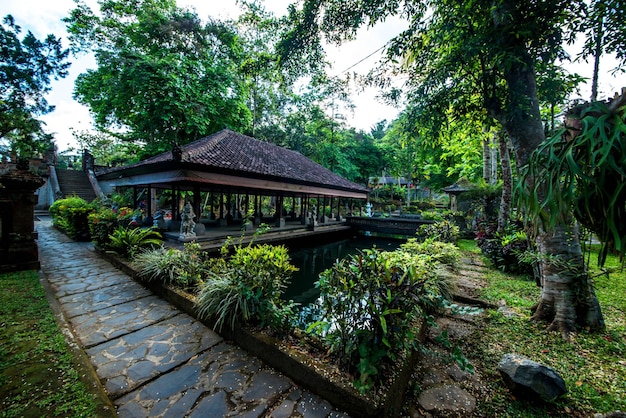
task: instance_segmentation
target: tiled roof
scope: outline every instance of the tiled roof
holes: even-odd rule
[[[180,156],[181,166],[206,167],[208,171],[222,171],[235,172],[239,175],[252,178],[267,177],[278,179],[282,181],[319,185],[368,193],[369,189],[347,180],[311,160],[297,152],[235,132],[231,130],[226,129],[209,136],[180,147],[182,152]],[[175,161],[172,151],[168,151],[135,164],[111,171],[115,171],[148,166],[152,164]]]

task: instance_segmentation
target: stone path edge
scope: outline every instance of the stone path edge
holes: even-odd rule
[[[298,384],[324,398],[333,405],[351,415],[363,417],[377,417],[382,415],[386,405],[385,399],[373,399],[362,396],[350,384],[342,385],[327,378],[316,370],[322,364],[309,365],[280,348],[271,337],[259,335],[240,327],[236,332],[221,332],[222,337],[234,342],[240,347],[270,366],[292,379]],[[154,283],[147,283],[140,279],[138,272],[132,267],[130,263],[95,247],[95,253],[128,275],[132,279],[174,305],[180,310],[186,313],[213,330],[213,324],[209,321],[199,318],[192,300],[181,291]]]
[[[96,416],[104,418],[112,418],[118,416],[115,407],[108,396],[91,362],[81,347],[76,336],[69,325],[51,286],[44,272],[39,270],[38,275],[52,313],[72,355],[74,366],[78,373],[79,378],[94,398],[96,406]]]

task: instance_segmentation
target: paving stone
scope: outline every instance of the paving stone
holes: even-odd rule
[[[96,311],[73,317],[71,321],[79,340],[83,346],[90,347],[107,341],[119,336],[124,335],[177,315],[179,311],[169,303],[155,296],[147,296],[147,297],[131,301]]]
[[[198,353],[208,349],[222,340],[220,336],[185,314],[181,314],[174,317],[91,348],[86,351],[95,364],[97,373],[110,396],[117,397],[162,373],[168,372],[177,366],[187,361]],[[121,376],[126,380],[126,385],[119,387],[118,381]],[[114,378],[117,384],[109,383]],[[151,367],[144,363],[151,362]],[[132,375],[127,372],[132,369]]]
[[[288,379],[270,370],[264,370],[254,375],[251,385],[245,389],[245,393],[243,393],[242,400],[245,402],[258,402],[267,400],[285,391],[291,387],[291,385]]]
[[[105,292],[97,290],[89,292],[61,297],[59,301],[68,318],[71,318],[89,312],[94,312],[98,310],[133,301],[140,298],[146,297],[151,295],[150,291],[146,289],[134,282],[128,280],[128,282],[113,286],[109,286]]]
[[[418,402],[426,411],[433,411],[441,413],[469,413],[473,412],[476,406],[476,399],[465,390],[455,385],[446,385],[425,390],[419,395]]]
[[[227,401],[227,397],[225,392],[220,391],[201,400],[199,404],[189,416],[189,418],[221,417],[227,416],[229,409]]]
[[[54,279],[49,280],[53,289],[58,297],[87,292],[119,284],[125,283],[131,280],[128,276],[117,270],[110,267],[104,273],[102,268],[96,268],[97,273],[81,272],[77,268],[77,271],[71,271],[63,270],[60,275],[55,275]]]
[[[326,401],[311,393],[307,391],[308,392],[304,392],[301,398],[298,403],[296,410],[301,414],[303,418],[325,418],[331,413],[333,409],[331,405]]]

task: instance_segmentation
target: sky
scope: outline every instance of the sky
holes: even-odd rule
[[[71,98],[76,76],[90,68],[96,67],[94,58],[85,54],[77,58],[71,57],[72,64],[67,77],[52,83],[52,91],[47,97],[48,102],[56,107],[55,111],[41,118],[46,124],[46,131],[54,134],[59,151],[76,146],[70,128],[79,131],[92,129],[92,119],[87,108]],[[380,57],[381,52],[369,56],[405,28],[406,24],[398,19],[390,19],[372,28],[359,30],[357,40],[337,47],[331,46],[327,47],[328,58],[334,67],[330,70],[330,75],[338,75],[350,67],[350,72],[364,74],[375,65]],[[51,33],[61,38],[64,46],[69,47],[65,26],[61,19],[66,16],[75,5],[73,0],[0,0],[0,18],[12,13],[17,24],[21,26],[24,35],[28,29],[40,40]],[[384,119],[391,121],[397,116],[399,109],[383,104],[376,98],[378,91],[372,87],[353,95],[352,99],[355,106],[353,111],[339,111],[345,124],[368,132],[378,122]],[[180,7],[194,7],[200,18],[210,17],[221,19],[234,18],[238,15],[239,9],[235,0],[177,0]],[[610,60],[603,62],[604,74],[601,78],[599,98],[605,98],[612,95],[626,85],[624,79],[609,75],[608,70],[613,65]],[[284,15],[288,5],[294,0],[266,0],[265,5],[266,9],[278,16]],[[569,65],[568,70],[590,78],[592,64],[583,64]],[[581,89],[581,96],[588,100],[590,88],[586,86]],[[97,7],[97,0],[85,0],[93,8]]]
[[[79,131],[92,129],[92,119],[87,108],[72,98],[72,93],[77,75],[96,66],[93,56],[83,55],[79,57],[71,57],[72,65],[66,78],[52,82],[52,92],[46,97],[49,103],[57,108],[53,112],[40,118],[46,123],[46,132],[54,133],[58,149],[62,151],[76,146],[70,128]],[[65,26],[61,19],[69,14],[70,10],[74,8],[74,0],[0,0],[0,18],[12,13],[17,24],[21,26],[23,36],[29,29],[39,40],[51,33],[61,38],[64,47],[69,47]],[[391,20],[370,30],[360,30],[358,40],[338,47],[328,47],[329,61],[334,65],[329,73],[336,75],[362,60],[404,29],[404,24],[398,20]],[[354,111],[338,111],[347,125],[369,132],[377,122],[384,119],[391,121],[397,116],[399,109],[384,104],[375,98],[379,92],[372,87],[352,97],[355,107]],[[220,19],[235,18],[240,12],[235,0],[177,0],[179,7],[194,7],[200,18],[212,17]],[[266,9],[278,16],[284,15],[291,0],[267,0],[265,4]],[[361,62],[349,71],[364,74],[377,62],[380,52]],[[93,9],[97,8],[96,0],[85,1]]]

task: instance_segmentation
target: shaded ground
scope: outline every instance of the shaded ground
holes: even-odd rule
[[[67,344],[58,327],[39,280],[39,275],[34,271],[0,274],[0,409],[2,417],[72,416],[74,417],[111,416],[108,400],[100,398],[89,382],[89,376],[81,376],[81,369],[75,362],[74,353]]]

